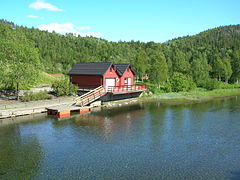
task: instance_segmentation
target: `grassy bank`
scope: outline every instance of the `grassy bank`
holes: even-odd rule
[[[240,88],[235,88],[231,89],[218,89],[210,91],[209,91],[202,89],[196,89],[195,91],[187,92],[181,92],[175,93],[177,92],[167,93],[163,93],[150,95],[139,98],[126,99],[122,100],[107,102],[103,103],[103,107],[110,108],[114,107],[125,106],[130,104],[134,104],[140,102],[153,101],[157,101],[168,104],[176,104],[193,103],[197,103],[212,100],[218,98],[230,97],[233,96],[240,95]]]
[[[232,96],[236,95],[240,95],[240,88],[235,88],[231,89],[217,89],[210,91],[209,91],[202,89],[198,89],[194,91],[188,92],[169,93],[163,93],[155,95],[147,96],[149,97],[144,97],[144,99],[146,98],[147,99],[151,98],[160,100],[161,101],[172,103],[176,103],[193,102],[205,101],[217,98],[224,97]]]
[[[57,80],[65,78],[64,77],[64,75],[58,75],[52,76],[54,75],[49,75],[48,73],[42,72],[39,74],[39,78],[37,79],[36,80],[34,88],[36,86],[43,85],[47,85],[51,86],[51,84]]]

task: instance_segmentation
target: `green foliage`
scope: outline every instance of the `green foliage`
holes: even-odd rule
[[[166,93],[172,92],[172,87],[170,82],[165,82],[167,83],[163,83],[160,87],[161,90]]]
[[[146,51],[141,50],[143,51],[138,52],[136,55],[135,61],[133,62],[133,66],[136,73],[139,78],[142,79],[142,78],[145,74],[148,67],[147,66],[147,56],[145,52]]]
[[[205,88],[208,90],[212,90],[220,88],[219,87],[219,81],[218,81],[215,79],[208,79],[205,84],[204,87]]]
[[[173,92],[188,91],[192,90],[192,89],[196,88],[196,86],[194,82],[193,82],[191,78],[186,76],[181,73],[174,73],[170,81],[172,89]]]
[[[153,42],[121,42],[112,42],[102,39],[91,37],[77,37],[72,34],[62,35],[45,31],[41,31],[38,29],[22,27],[0,19],[0,88],[7,89],[27,88],[37,84],[48,82],[51,84],[52,80],[48,79],[44,80],[39,72],[51,72],[55,73],[59,72],[64,73],[68,72],[76,62],[103,62],[126,63],[131,63],[136,72],[136,76],[140,78],[147,73],[150,77],[150,81],[157,87],[163,88],[166,81],[172,78],[175,73],[181,73],[190,77],[199,87],[204,87],[209,78],[232,83],[239,82],[240,76],[240,25],[226,26],[208,30],[193,36],[188,36],[171,40],[162,44]]]
[[[0,74],[2,78],[1,83],[1,88],[6,89],[16,89],[18,93],[18,91],[20,88],[29,86],[29,84],[33,84],[38,75],[39,71],[42,70],[41,62],[40,61],[39,54],[38,50],[34,47],[34,42],[28,39],[25,34],[12,27],[7,24],[0,23],[0,64],[4,66],[1,69],[1,74]],[[17,97],[19,98],[18,94],[17,92]]]
[[[240,79],[240,51],[235,51],[232,56],[233,56],[232,59],[232,67],[233,73],[231,77],[231,80],[234,82],[238,83]]]
[[[7,79],[6,81],[7,77],[7,71],[9,67],[8,68],[8,64],[4,63],[3,62],[0,58],[0,89],[6,89],[6,83]]]
[[[44,72],[40,72],[38,77],[35,82],[34,85],[48,85],[52,86],[50,85],[55,82],[57,80],[59,80],[65,78],[64,75],[53,76],[48,74]]]
[[[211,68],[207,61],[206,57],[200,54],[198,54],[198,56],[194,58],[191,64],[192,76],[193,79],[196,84],[196,85],[201,87],[204,86],[205,82],[209,79],[209,72],[211,69]]]
[[[223,72],[223,80],[224,78],[225,82],[229,82],[228,81],[230,78],[232,74],[232,68],[230,62],[230,58],[228,57],[224,57],[222,60],[224,65]]]
[[[148,81],[144,81],[144,84],[148,85],[147,86],[147,90],[150,92],[154,93],[156,90],[157,89],[155,84],[152,83]],[[138,84],[137,82],[136,84]]]
[[[165,57],[163,54],[164,53],[157,52],[152,55],[152,61],[153,63],[151,67],[150,68],[149,74],[150,78],[150,81],[160,86],[160,83],[164,83],[167,80],[168,76],[168,68]]]
[[[36,93],[33,92],[25,93],[24,96],[20,97],[20,100],[25,102],[30,101],[34,101],[41,100],[50,99],[53,97],[50,95],[45,91],[41,91]]]
[[[240,84],[231,84],[224,82],[218,82],[219,86],[219,89],[230,89],[239,88],[240,86]]]
[[[190,65],[188,61],[187,62],[187,58],[186,56],[183,52],[178,49],[175,50],[174,48],[174,56],[172,60],[173,62],[173,71],[176,72],[182,73],[184,74],[188,74],[190,70]]]
[[[17,90],[17,99],[19,99],[18,93],[19,91],[19,89],[29,89],[31,84],[34,84],[35,81],[38,77],[39,72],[33,64],[29,63],[20,62],[10,63],[7,62],[2,64],[4,64],[4,69],[1,70],[0,76],[2,76],[1,84],[0,88],[4,89],[15,90],[13,89]]]
[[[203,89],[199,89],[199,88],[193,91],[187,92],[169,93],[162,93],[158,95],[155,95],[154,97],[160,100],[167,100],[168,102],[172,102],[171,101],[175,103],[176,102],[192,102],[202,100],[208,100],[212,99],[216,97],[234,95],[239,95],[240,93],[240,89],[235,88],[231,89],[217,89],[210,91]]]
[[[54,91],[56,96],[67,96],[76,95],[77,93],[78,88],[77,86],[72,84],[69,80],[70,79],[66,78],[64,79],[58,80],[53,83],[52,86],[52,87]]]

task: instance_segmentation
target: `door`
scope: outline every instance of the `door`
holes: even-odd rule
[[[131,80],[131,78],[128,78],[127,83],[128,85],[132,85]]]
[[[116,85],[115,82],[115,78],[107,78],[106,81],[106,90],[110,89],[108,88],[111,87],[112,87]]]

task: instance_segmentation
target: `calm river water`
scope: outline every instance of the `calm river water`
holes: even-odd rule
[[[68,119],[58,121],[52,117],[44,115],[31,116],[32,121],[0,126],[0,179],[12,180],[17,179],[87,179],[147,179],[174,179],[217,179],[240,179],[240,97],[233,97],[196,104],[174,105],[165,105],[158,102],[146,102],[128,106],[95,112],[85,115],[74,115]],[[30,117],[20,117],[25,119]]]

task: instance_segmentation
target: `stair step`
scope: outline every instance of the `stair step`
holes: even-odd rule
[[[99,87],[98,87],[91,91],[75,99],[77,100],[75,100],[76,102],[75,104],[84,106],[85,105],[86,105],[96,100],[105,95],[105,91],[103,87],[101,86]]]

